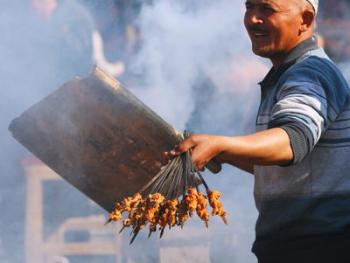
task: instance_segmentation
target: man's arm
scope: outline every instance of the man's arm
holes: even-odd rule
[[[198,169],[203,169],[208,162],[215,157],[221,162],[235,165],[239,168],[252,173],[254,165],[285,165],[290,163],[293,159],[293,152],[291,148],[289,136],[282,128],[274,128],[244,136],[231,137],[223,136],[196,134],[189,137],[168,154],[175,156],[192,149],[192,158],[194,163]]]
[[[253,175],[254,173],[254,164],[250,162],[245,162],[236,160],[232,161],[232,159],[225,160],[220,157],[215,158],[220,161],[222,163],[226,163],[236,167],[244,171]]]

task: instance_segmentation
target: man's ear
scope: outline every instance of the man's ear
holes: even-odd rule
[[[313,24],[315,17],[315,13],[313,11],[309,10],[304,10],[302,14],[302,21],[300,29],[300,32],[304,32],[308,31],[312,26],[313,28]]]

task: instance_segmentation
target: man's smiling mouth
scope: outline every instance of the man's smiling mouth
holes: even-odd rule
[[[251,30],[250,33],[251,37],[256,40],[266,40],[269,35],[266,31],[258,30]]]

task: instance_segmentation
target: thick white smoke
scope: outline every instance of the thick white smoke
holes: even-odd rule
[[[179,129],[185,129],[194,111],[199,111],[195,102],[200,97],[205,97],[205,87],[198,92],[194,87],[202,84],[209,80],[214,88],[213,95],[202,101],[200,112],[202,126],[191,126],[196,131],[211,133],[215,132],[230,135],[251,131],[247,127],[254,127],[254,119],[259,101],[260,91],[257,82],[262,79],[268,68],[265,63],[252,54],[250,43],[243,25],[244,1],[221,0],[215,1],[182,1],[158,0],[152,5],[145,5],[138,20],[142,37],[142,44],[140,52],[132,64],[132,70],[144,73],[144,80],[140,88],[134,88],[133,92],[149,106],[174,126]],[[242,262],[249,263],[256,262],[255,256],[249,251],[254,239],[254,227],[256,216],[253,198],[253,178],[235,168],[225,167],[219,176],[206,175],[207,181],[212,188],[222,191],[224,204],[230,215],[230,226],[223,226],[221,222],[215,220],[210,225],[208,235],[210,240],[209,253],[212,262]],[[191,241],[191,233],[185,231],[181,236]],[[170,237],[182,233],[169,233]],[[224,254],[228,255],[226,261],[222,258]],[[173,257],[167,254],[169,260]],[[183,249],[178,251],[185,253]]]
[[[242,21],[243,17],[244,5],[243,1],[220,0],[216,1],[200,1],[200,3],[191,3],[191,1],[180,1],[160,0],[151,5],[144,6],[139,18],[140,30],[142,34],[142,48],[134,64],[134,70],[142,68],[145,72],[146,89],[135,90],[138,96],[144,100],[148,105],[179,129],[183,129],[194,106],[194,96],[199,94],[193,94],[192,88],[199,75],[204,72],[215,85],[219,92],[232,92],[244,94],[254,85],[252,93],[258,93],[256,84],[267,68],[251,54],[249,41],[246,35]]]
[[[217,132],[228,134],[242,133],[246,124],[253,126],[260,88],[256,85],[268,68],[250,52],[250,45],[243,24],[244,1],[226,0],[208,1],[183,0],[179,1],[159,0],[150,5],[144,5],[137,20],[142,36],[141,50],[132,61],[131,70],[144,77],[138,87],[131,87],[138,97],[175,127],[181,130],[185,128],[194,111],[198,110],[197,98],[205,98],[204,93],[193,88],[202,82],[210,81],[215,89],[212,96],[201,101],[199,112],[203,123],[202,129],[194,126],[194,131]],[[0,53],[3,59],[0,69],[2,73],[0,93],[3,97],[0,105],[1,121],[1,134],[4,142],[0,160],[2,192],[0,198],[1,208],[7,212],[0,224],[0,228],[5,234],[0,237],[0,259],[9,259],[5,262],[20,262],[24,258],[23,249],[24,217],[24,177],[19,162],[24,150],[11,137],[7,129],[9,121],[56,88],[58,84],[46,84],[44,76],[49,82],[55,78],[45,72],[50,71],[50,58],[66,54],[62,48],[53,48],[55,42],[31,25],[27,12],[21,8],[9,7],[7,12],[0,10],[1,32]],[[234,168],[225,167],[219,176],[205,176],[211,188],[222,191],[224,204],[229,213],[229,226],[223,226],[219,220],[213,220],[207,233],[210,243],[210,251],[205,252],[214,258],[213,262],[223,262],[222,254],[227,254],[229,262],[238,262],[251,263],[257,261],[249,250],[254,237],[254,223],[256,214],[253,201],[252,189],[253,179]],[[133,255],[145,253],[145,244],[141,237],[130,250]],[[191,233],[186,229],[170,231],[168,236],[181,235],[191,242]],[[45,40],[49,42],[46,48],[38,48],[34,43],[41,43]],[[6,239],[11,233],[6,229],[12,229],[11,235],[19,238]],[[58,22],[66,22],[68,18],[64,15]],[[51,204],[55,199],[50,195],[47,202]],[[85,209],[76,209],[76,213],[81,215]],[[7,201],[14,197],[18,205]],[[165,255],[165,261],[170,262],[171,255]],[[139,251],[135,252],[137,244],[141,245]],[[40,89],[37,83],[48,89]],[[46,33],[50,35],[52,30],[47,29]],[[65,68],[72,63],[63,63]],[[73,70],[72,75],[81,74]],[[151,263],[153,254],[148,257]],[[81,59],[74,60],[81,64]],[[38,25],[45,27],[44,22]],[[72,200],[80,198],[75,196]]]

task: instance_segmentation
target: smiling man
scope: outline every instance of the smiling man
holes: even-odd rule
[[[252,43],[252,50],[256,55],[270,59],[273,65],[270,71],[260,84],[262,93],[256,124],[257,132],[245,136],[233,137],[199,134],[192,135],[168,154],[175,156],[191,149],[193,161],[198,169],[203,169],[210,160],[215,158],[223,163],[229,163],[255,175],[255,185],[254,194],[259,215],[256,227],[256,240],[253,246],[253,251],[257,256],[260,263],[350,262],[350,90],[340,71],[317,44],[314,34],[315,22],[318,6],[318,0],[247,0],[244,23]]]

